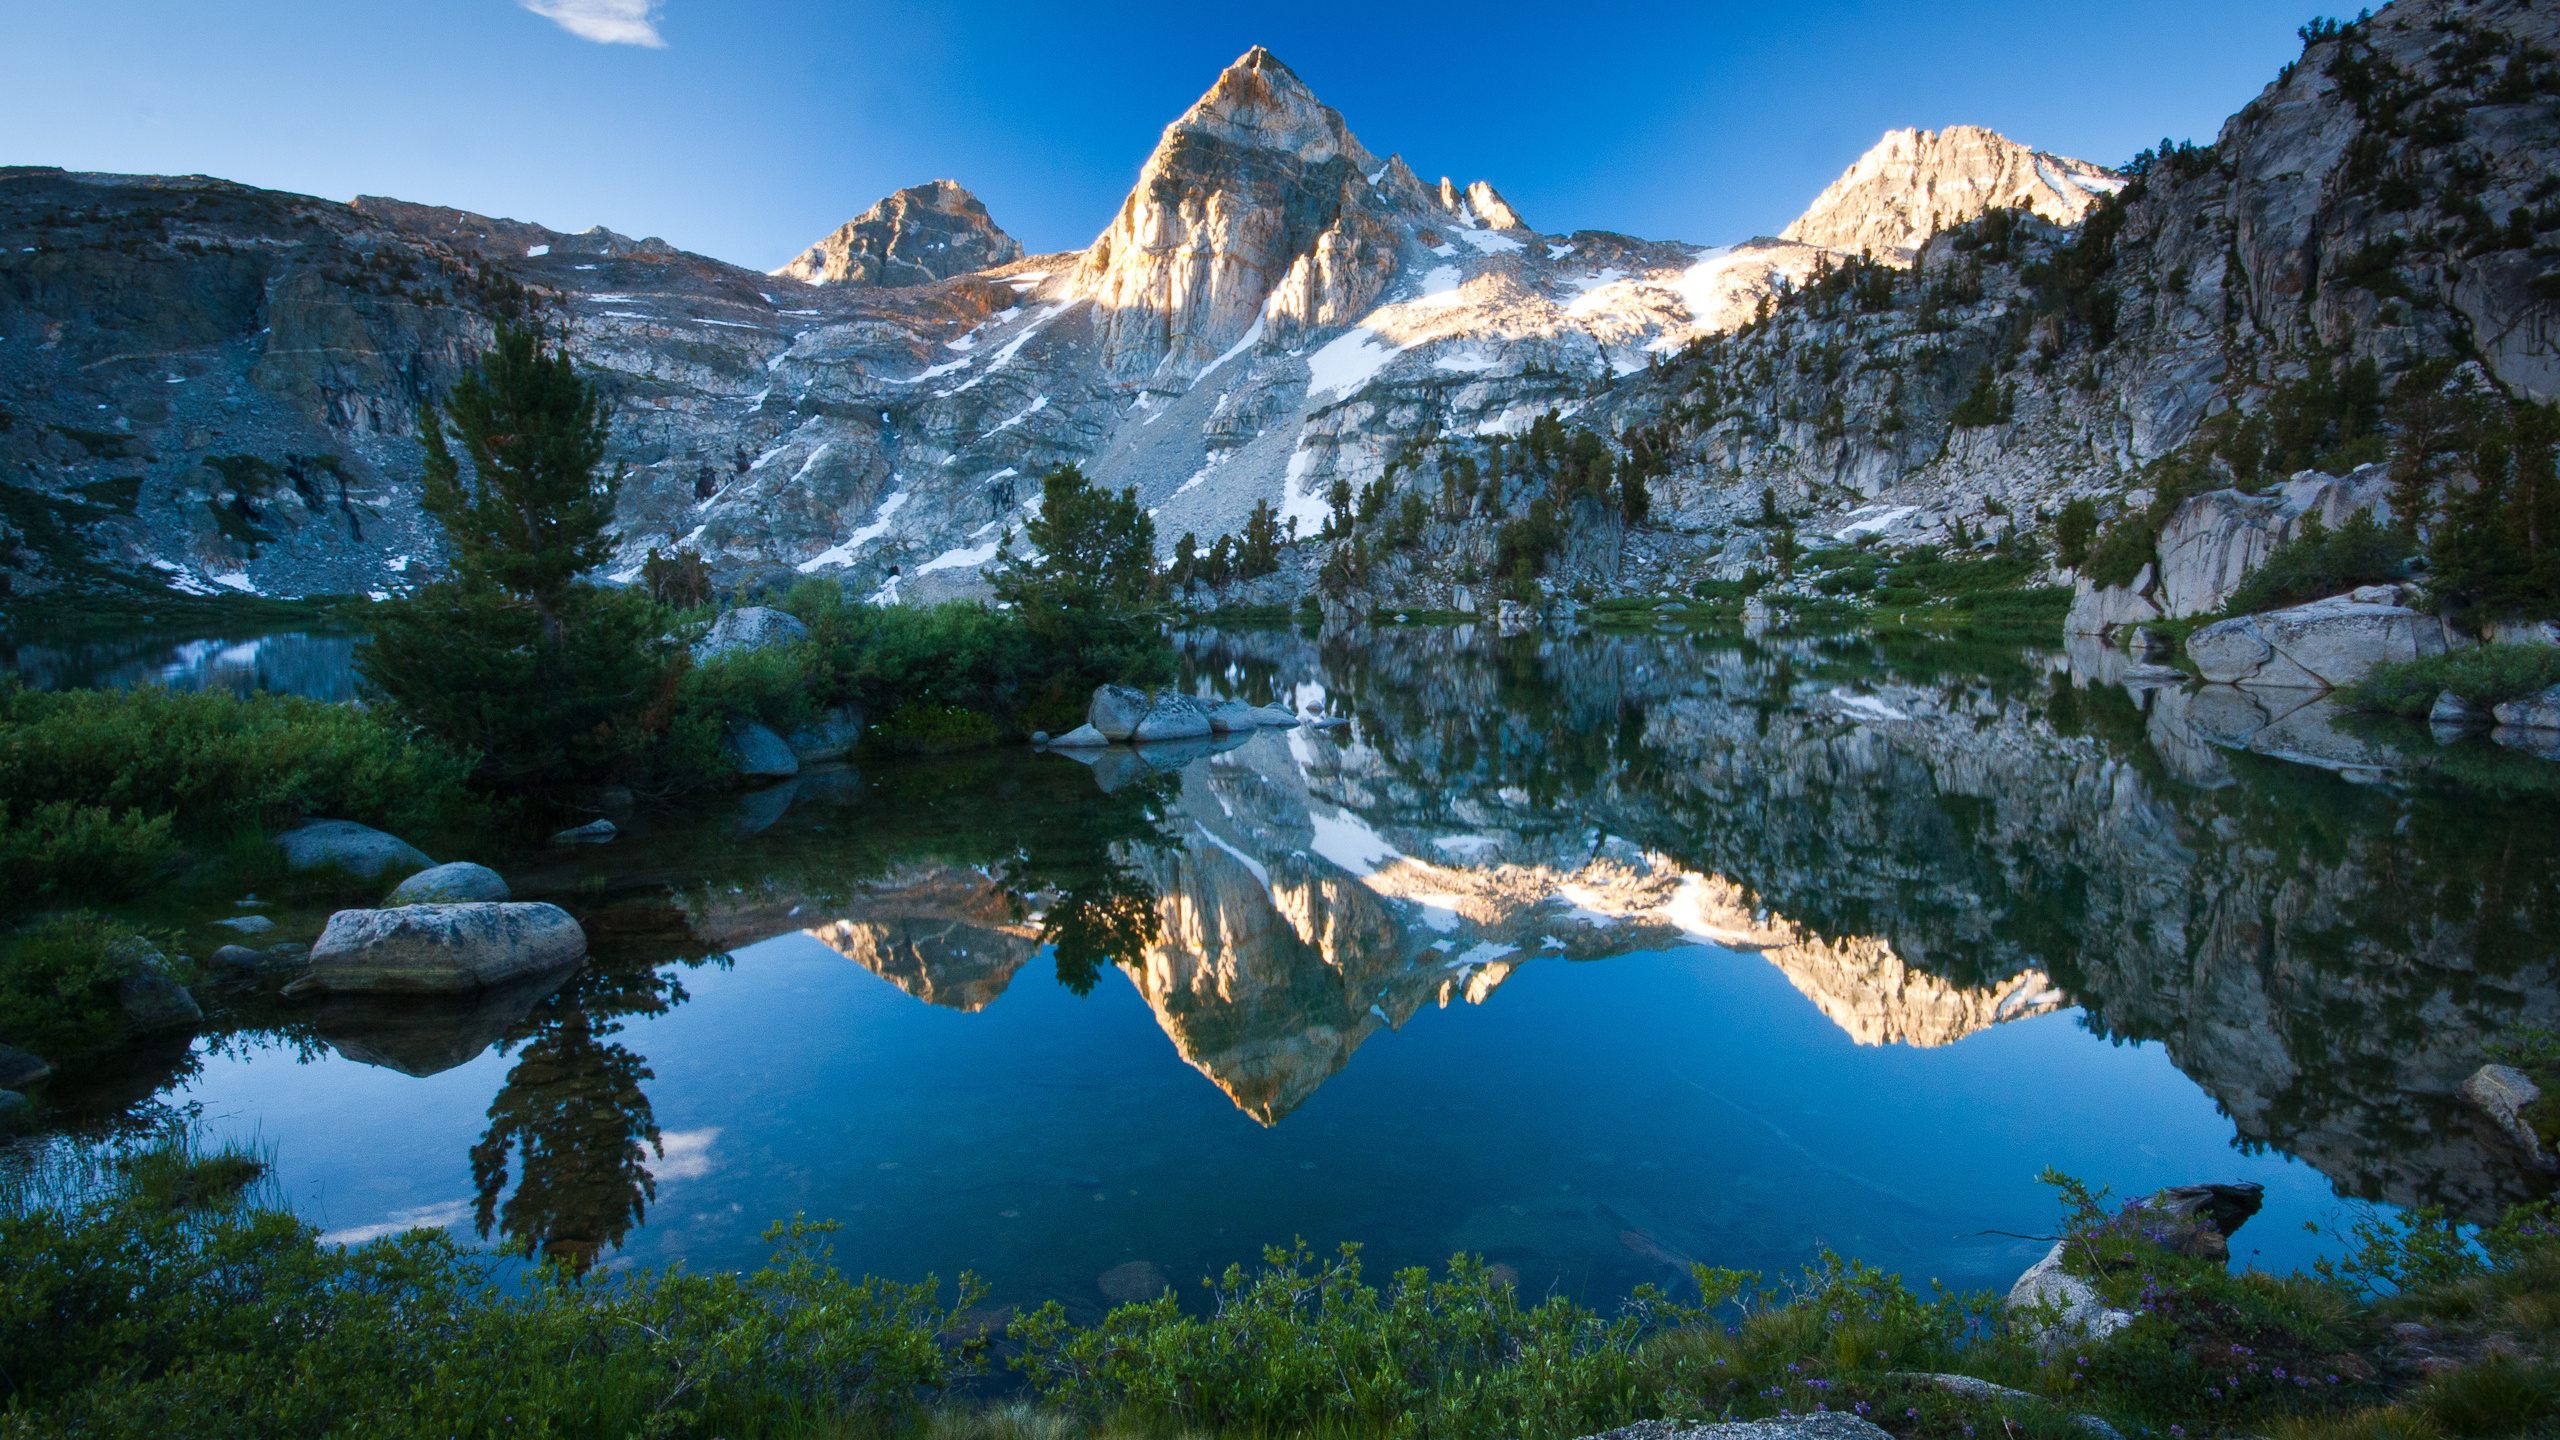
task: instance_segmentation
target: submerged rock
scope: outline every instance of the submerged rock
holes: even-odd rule
[[[590,843],[605,843],[614,839],[618,832],[612,820],[600,818],[585,825],[557,832],[549,838],[552,845],[570,845]]]
[[[288,994],[339,992],[467,993],[576,964],[587,953],[584,932],[566,912],[546,903],[415,904],[395,909],[342,911],[332,916],[311,955],[311,974],[286,989]]]
[[[410,876],[399,884],[384,901],[385,908],[424,903],[452,903],[509,900],[510,892],[505,880],[495,870],[470,862],[449,862]]]
[[[227,944],[215,950],[207,962],[218,978],[234,981],[246,981],[277,973],[302,970],[308,966],[309,947],[289,942],[261,949]]]
[[[1097,1278],[1097,1286],[1106,1298],[1117,1304],[1141,1303],[1159,1298],[1171,1285],[1164,1271],[1151,1261],[1133,1260],[1111,1268]]]
[[[302,870],[333,866],[359,876],[374,879],[393,869],[404,872],[426,869],[436,864],[429,856],[396,837],[352,821],[312,820],[275,837],[291,869]]]
[[[1685,1424],[1668,1420],[1647,1420],[1601,1433],[1587,1440],[1887,1440],[1891,1432],[1845,1411],[1820,1411],[1810,1414],[1756,1420]]]
[[[209,923],[214,927],[230,929],[244,936],[252,936],[266,933],[276,929],[274,922],[265,916],[253,914],[216,920]]]
[[[13,1130],[24,1124],[31,1115],[32,1105],[26,1096],[14,1090],[0,1089],[0,1130]]]

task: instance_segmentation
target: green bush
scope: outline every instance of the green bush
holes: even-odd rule
[[[71,912],[0,937],[0,1041],[59,1059],[94,1049],[113,1039],[122,1023],[117,987],[130,975],[161,964],[161,949],[147,933],[87,912]]]
[[[0,905],[11,909],[38,908],[65,900],[111,900],[136,891],[174,859],[179,849],[171,834],[173,816],[54,801],[13,816],[8,802],[0,799],[0,866],[11,878],[12,892]]]
[[[373,642],[358,651],[357,668],[368,698],[447,750],[474,756],[471,778],[480,786],[505,792],[611,778],[676,785],[699,781],[718,753],[697,734],[671,734],[688,657],[667,637],[670,615],[639,591],[568,588],[543,607],[499,591],[442,584],[375,608]]]
[[[984,1290],[964,1275],[952,1309],[937,1306],[938,1285],[846,1279],[828,1263],[827,1225],[795,1222],[770,1229],[776,1259],[754,1273],[697,1275],[674,1269],[579,1279],[545,1268],[517,1287],[440,1232],[418,1231],[356,1247],[320,1246],[316,1229],[281,1211],[242,1201],[242,1157],[143,1157],[102,1192],[0,1212],[1,1436],[96,1435],[182,1437],[370,1435],[741,1436],[890,1430],[926,1396],[979,1369],[983,1340],[962,1337],[957,1318]]]
[[[2334,532],[2328,531],[2315,515],[2307,515],[2296,538],[2275,549],[2233,594],[2226,608],[2233,614],[2250,614],[2341,594],[2361,585],[2390,583],[2402,577],[2406,564],[2415,553],[2415,542],[2406,532],[2380,526],[2369,511],[2358,511]]]
[[[865,736],[867,741],[893,754],[944,754],[994,744],[999,736],[994,722],[983,714],[956,705],[912,702],[883,717]]]
[[[2343,691],[2342,699],[2353,708],[2414,718],[2425,718],[2442,692],[2449,691],[2475,706],[2488,707],[2536,694],[2560,683],[2560,646],[2489,644],[2412,661],[2377,663],[2363,678]]]
[[[244,828],[272,828],[314,813],[400,830],[423,829],[452,817],[463,798],[468,761],[447,746],[408,735],[383,717],[357,708],[273,695],[180,694],[154,688],[102,691],[36,692],[0,680],[0,802],[9,806],[15,844],[39,846],[97,877],[156,863],[152,818],[169,816],[179,837],[219,838]],[[81,811],[112,812],[83,819]]]
[[[2131,585],[2143,567],[2154,561],[2159,528],[2148,516],[2127,514],[2109,526],[2090,549],[2084,571],[2095,585],[2106,587]]]

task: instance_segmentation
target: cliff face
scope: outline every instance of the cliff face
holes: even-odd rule
[[[893,287],[926,284],[1013,263],[1023,257],[1022,245],[997,227],[982,203],[965,188],[950,180],[935,180],[892,193],[772,274],[810,285]]]

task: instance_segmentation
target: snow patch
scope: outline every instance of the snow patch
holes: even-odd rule
[[[1314,837],[1309,849],[1355,876],[1364,877],[1374,874],[1380,861],[1402,858],[1399,852],[1362,819],[1346,811],[1338,811],[1330,816],[1318,815],[1311,810],[1309,818]]]
[[[1498,232],[1469,229],[1459,233],[1459,238],[1472,246],[1480,253],[1491,254],[1522,251],[1525,247],[1522,241]]]
[[[976,568],[993,559],[999,548],[999,542],[991,541],[982,546],[951,550],[916,568],[914,573],[918,575],[949,569]]]
[[[1830,698],[1843,708],[1853,714],[1876,720],[1907,720],[1911,718],[1907,712],[1898,709],[1875,697],[1849,694],[1846,690],[1836,688],[1830,692]]]
[[[886,532],[893,516],[911,499],[908,491],[898,491],[884,500],[870,523],[857,530],[843,542],[794,567],[801,573],[812,573],[828,565],[842,566],[851,564],[854,554],[863,546]]]
[[[1862,535],[1888,530],[1905,518],[1917,512],[1918,506],[1872,507],[1853,512],[1849,523],[1835,533],[1836,539],[1853,540]]]
[[[1327,391],[1339,400],[1360,388],[1408,347],[1379,343],[1376,333],[1362,326],[1346,332],[1308,357],[1310,377],[1307,395],[1312,399]],[[1292,455],[1291,468],[1296,472],[1300,455]]]
[[[1192,382],[1194,388],[1211,373],[1250,350],[1260,342],[1265,332],[1265,321],[1259,313],[1241,340],[1202,369]]]
[[[550,251],[550,247],[547,243],[529,247],[525,253],[527,258],[535,258],[547,256]]]

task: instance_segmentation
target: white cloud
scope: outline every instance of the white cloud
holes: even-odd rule
[[[712,1173],[714,1164],[709,1153],[711,1145],[722,1132],[720,1127],[710,1127],[698,1130],[664,1132],[659,1139],[664,1155],[653,1163],[644,1159],[643,1163],[655,1179],[661,1181],[696,1178]]]
[[[453,1200],[426,1206],[390,1211],[388,1222],[342,1228],[323,1233],[319,1243],[360,1245],[382,1237],[420,1228],[441,1229],[457,1225],[472,1214],[473,1206],[470,1200]]]
[[[519,0],[523,9],[552,20],[577,37],[604,44],[629,44],[662,49],[666,43],[655,26],[660,0]]]

